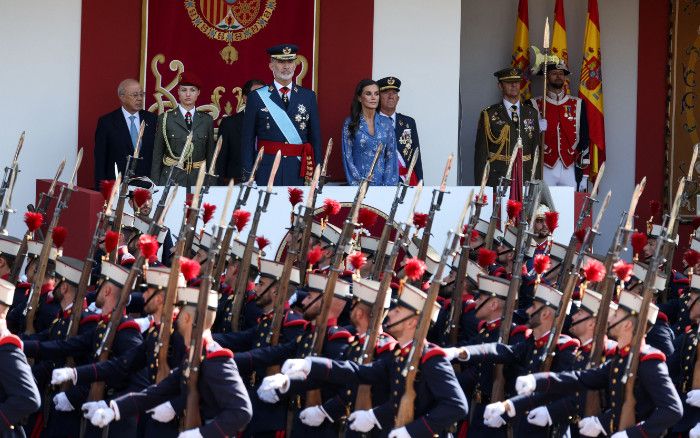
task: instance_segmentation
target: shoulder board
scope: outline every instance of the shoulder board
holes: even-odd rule
[[[331,329],[328,338],[329,341],[331,341],[339,339],[345,339],[349,342],[353,336],[350,332],[342,328],[337,328],[335,329]]]
[[[465,302],[465,304],[463,308],[463,313],[467,313],[473,311],[476,307],[476,302],[474,301],[467,301],[469,302]]]
[[[140,332],[140,327],[138,323],[136,321],[132,320],[128,320],[123,322],[118,326],[117,331],[121,331],[122,330],[131,328],[136,330]]]
[[[89,323],[96,323],[100,321],[101,319],[101,315],[97,314],[91,314],[84,317],[80,319],[79,325],[81,325]]]
[[[692,325],[687,325],[685,328],[685,333],[690,333],[694,331],[695,331],[695,330]]]
[[[31,286],[31,284],[27,282],[19,282],[16,284],[16,288],[25,289],[29,289]]]
[[[221,349],[207,353],[206,358],[206,359],[225,358],[229,359],[234,357],[233,353],[230,349],[224,348]]]
[[[484,320],[480,320],[478,324],[477,328],[480,332],[485,326],[486,324],[486,321]]]
[[[659,310],[657,317],[657,322],[660,321],[666,323],[668,323],[668,317],[664,312],[660,311]]]
[[[526,338],[529,338],[531,334],[531,329],[527,328],[529,327],[525,325],[516,325],[511,331],[511,336],[517,335],[518,334],[523,333]]]
[[[609,339],[606,342],[604,354],[607,357],[611,357],[615,355],[617,351],[617,342],[613,340]]]
[[[385,334],[380,336],[375,350],[377,355],[381,354],[387,351],[391,351],[397,346],[397,341],[389,335]]]
[[[573,347],[574,348],[578,348],[580,345],[580,341],[577,339],[572,338],[567,336],[560,336],[560,337],[557,343],[557,346],[560,351]]]
[[[429,346],[427,352],[424,353],[421,358],[421,364],[425,363],[426,362],[433,357],[439,356],[440,357],[446,357],[446,355],[445,351],[441,348],[433,345],[434,346]]]
[[[309,323],[309,322],[303,319],[297,319],[293,320],[286,320],[283,324],[284,327],[306,327]]]
[[[11,334],[8,335],[1,338],[0,339],[0,346],[5,345],[13,345],[20,349],[20,351],[23,347],[23,344],[21,340],[18,336]]]
[[[660,351],[656,351],[646,354],[642,354],[640,361],[643,362],[651,360],[658,360],[664,362],[666,361],[666,357],[664,353]]]

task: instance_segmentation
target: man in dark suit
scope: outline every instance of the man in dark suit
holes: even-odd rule
[[[394,127],[399,159],[399,175],[406,183],[415,186],[419,181],[423,179],[423,173],[418,134],[415,120],[411,117],[397,112],[396,109],[400,98],[399,94],[401,82],[398,78],[389,76],[381,79],[377,82],[380,92],[380,113],[390,118]],[[419,154],[417,160],[413,173],[409,181],[405,181],[408,168],[415,154]]]
[[[144,103],[144,95],[143,88],[139,82],[133,79],[126,79],[118,85],[118,96],[121,102],[121,107],[99,118],[95,134],[94,156],[95,164],[95,188],[99,189],[100,181],[115,178],[114,170],[115,162],[119,171],[123,173],[126,167],[127,157],[133,153],[136,142],[141,121],[145,121],[145,127],[137,165],[135,171],[135,176],[150,176],[151,162],[156,125],[156,116],[143,109]]]
[[[274,185],[302,185],[312,177],[315,164],[323,159],[321,149],[320,121],[315,93],[311,90],[304,88],[292,83],[296,66],[297,47],[289,44],[272,47],[267,51],[270,56],[269,66],[274,76],[273,84],[249,94],[244,118],[242,136],[243,177],[246,178],[252,170],[258,148],[264,147],[264,155],[256,174],[256,180],[259,185],[267,184],[275,154],[280,150],[283,157],[274,181]]]
[[[482,110],[480,117],[475,145],[474,173],[476,183],[480,182],[486,161],[490,161],[490,173],[487,184],[493,187],[498,185],[500,177],[506,174],[512,152],[516,146],[519,138],[522,142],[522,177],[529,180],[533,161],[533,155],[539,143],[539,135],[540,131],[538,113],[531,105],[522,105],[520,101],[520,81],[522,77],[522,70],[510,67],[500,70],[494,74],[498,80],[498,84],[503,97],[501,101]]]
[[[242,138],[242,128],[246,101],[248,94],[266,85],[263,81],[256,79],[251,79],[245,83],[242,89],[242,100],[243,108],[235,114],[222,119],[219,126],[219,137],[223,138],[221,151],[217,162],[218,174],[225,185],[232,179],[236,182],[242,181],[242,146],[241,142]]]

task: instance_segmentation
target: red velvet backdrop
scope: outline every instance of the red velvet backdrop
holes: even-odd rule
[[[121,80],[128,77],[138,78],[140,66],[142,0],[122,0],[118,2],[99,2],[82,0],[81,63],[80,72],[79,121],[79,144],[85,147],[85,157],[77,179],[81,186],[92,187],[94,175],[93,147],[94,143],[94,131],[98,117],[116,108],[119,104],[115,89]],[[362,78],[371,76],[374,9],[374,0],[356,0],[350,8],[346,2],[319,0],[320,9],[318,73],[318,95],[321,118],[322,133],[324,142],[333,136],[335,144],[329,171],[333,180],[344,180],[340,155],[340,133],[343,121],[349,112],[350,100],[356,83]]]

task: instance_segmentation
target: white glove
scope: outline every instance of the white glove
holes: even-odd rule
[[[299,417],[302,423],[308,426],[317,427],[321,425],[326,418],[331,422],[333,421],[326,413],[324,409],[320,406],[313,406],[300,411]]]
[[[625,430],[614,433],[611,437],[612,438],[629,438]]]
[[[281,373],[291,379],[300,380],[305,380],[310,372],[311,368],[311,361],[307,359],[287,359],[284,363],[281,369]]]
[[[539,119],[539,126],[540,132],[543,132],[547,130],[548,126],[547,120],[545,119]]]
[[[198,428],[193,428],[195,429],[191,429],[181,432],[178,436],[178,438],[203,438],[203,437]]]
[[[77,382],[77,374],[75,368],[58,368],[53,370],[52,374],[51,385],[59,385],[64,383],[70,381],[75,385]]]
[[[494,402],[496,403],[491,403],[486,406],[484,412],[483,417],[484,415],[484,420],[490,419],[496,417],[501,417],[506,411],[504,403],[500,402]]]
[[[152,414],[151,415],[152,419],[162,423],[167,423],[171,421],[175,418],[176,414],[175,410],[170,402],[165,402],[145,412]]]
[[[278,391],[283,394],[287,392],[289,388],[289,378],[282,374],[275,374],[264,378],[260,386],[257,391],[259,398],[263,401],[270,404],[277,403],[279,399]]]
[[[56,411],[69,412],[74,410],[74,408],[66,396],[65,392],[60,392],[54,396],[53,401],[55,405]]]
[[[695,407],[700,407],[700,390],[692,390],[687,393],[686,402],[688,404]]]
[[[540,406],[530,411],[527,417],[527,421],[531,424],[542,427],[544,427],[552,425],[552,420],[548,410],[546,406]]]
[[[594,416],[591,416],[581,419],[578,424],[580,434],[584,436],[595,437],[601,434],[606,435],[608,434],[605,431],[598,418]]]
[[[103,399],[99,401],[87,402],[82,405],[81,409],[83,413],[84,418],[90,420],[94,414],[98,409],[104,409],[109,407]]]
[[[97,427],[102,428],[106,426],[110,423],[115,419],[115,413],[111,408],[107,407],[108,408],[101,408],[96,410],[90,420],[93,425]]]
[[[484,424],[488,427],[494,428],[498,428],[502,427],[506,425],[506,421],[500,416],[496,416],[488,418],[484,418]]]
[[[536,387],[536,381],[534,375],[530,374],[524,376],[520,376],[516,379],[515,388],[519,396],[520,395],[530,395],[535,391]]]
[[[141,334],[142,333],[149,329],[153,320],[153,316],[152,315],[148,315],[148,316],[140,318],[135,318],[134,320],[139,326]]]
[[[375,425],[381,430],[381,426],[373,412],[370,408],[369,410],[360,410],[352,412],[348,418],[349,426],[350,429],[357,432],[366,433],[373,429]]]
[[[699,423],[689,431],[689,438],[700,438],[700,423]]]
[[[401,427],[393,430],[388,434],[388,438],[412,438],[405,427]]]
[[[584,175],[582,175],[582,179],[579,185],[578,190],[579,191],[588,191],[588,176]]]
[[[450,362],[454,360],[459,354],[461,350],[461,348],[457,347],[446,347],[442,349],[445,352],[447,361]]]

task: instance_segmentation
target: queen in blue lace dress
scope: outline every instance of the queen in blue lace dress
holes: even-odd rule
[[[349,185],[358,185],[368,173],[379,144],[383,144],[383,149],[378,159],[370,185],[381,185],[388,186],[397,184],[399,179],[398,162],[395,133],[391,120],[387,117],[380,115],[377,109],[379,101],[379,89],[375,81],[368,79],[364,79],[357,84],[353,101],[351,105],[351,115],[344,121],[342,140],[342,151],[343,165],[347,180]]]

